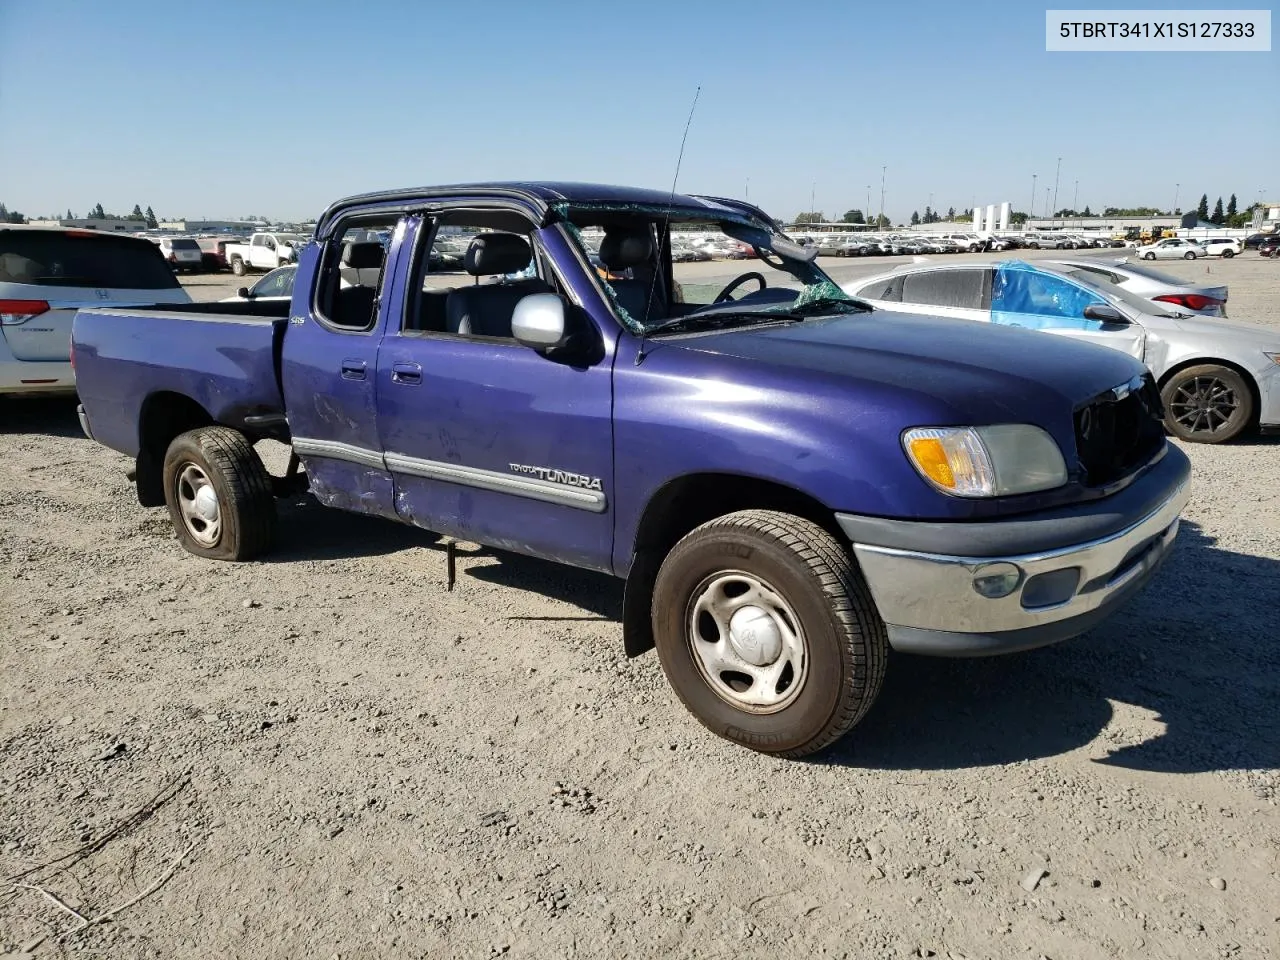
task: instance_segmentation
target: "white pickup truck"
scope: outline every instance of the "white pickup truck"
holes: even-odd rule
[[[248,243],[231,244],[226,247],[225,256],[234,274],[240,277],[251,270],[272,270],[283,265],[297,262],[298,252],[307,239],[299,233],[255,232],[250,238]]]

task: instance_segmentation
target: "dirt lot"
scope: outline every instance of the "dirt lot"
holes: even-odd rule
[[[124,476],[127,460],[82,438],[69,402],[9,403],[0,412],[0,637],[0,875],[29,886],[0,885],[0,953],[110,957],[1031,957],[1260,957],[1280,954],[1280,680],[1276,620],[1280,604],[1280,441],[1192,448],[1196,489],[1175,555],[1142,597],[1090,636],[1038,652],[981,662],[895,658],[880,703],[841,745],[810,762],[782,762],[745,752],[709,735],[681,710],[651,653],[631,662],[622,656],[619,581],[479,548],[463,548],[457,590],[445,593],[445,556],[430,535],[300,502],[283,505],[280,550],[262,562],[234,566],[198,560],[179,549],[164,511],[140,509]],[[1232,286],[1231,315],[1280,326],[1280,264],[1253,257],[1169,267],[1170,272],[1217,275]],[[225,295],[244,281],[194,277],[188,283],[203,300]],[[692,265],[688,277],[712,281],[739,273],[733,264]],[[878,266],[851,260],[834,268],[841,279]],[[112,918],[59,940],[81,922],[124,906]]]

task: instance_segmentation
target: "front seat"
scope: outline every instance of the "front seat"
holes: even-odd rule
[[[479,284],[479,277],[496,276],[524,271],[532,262],[532,253],[529,243],[521,236],[504,233],[482,233],[473,238],[464,257],[464,270],[477,279],[477,285],[458,288],[449,294],[445,305],[446,331],[465,335],[506,338],[512,337],[512,319],[516,305],[523,297],[533,293],[549,291],[549,286],[537,278],[510,283]]]
[[[665,291],[660,278],[655,282],[654,272],[655,267],[654,244],[649,226],[630,228],[611,227],[606,230],[599,249],[599,259],[611,273],[622,273],[630,268],[633,279],[606,280],[613,289],[618,303],[633,320],[646,323],[666,317]]]
[[[373,314],[379,280],[385,258],[385,251],[380,243],[375,242],[348,242],[343,247],[339,267],[341,282],[335,297],[332,321],[341,326],[365,330],[373,321]]]

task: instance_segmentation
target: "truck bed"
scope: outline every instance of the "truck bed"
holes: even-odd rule
[[[142,307],[82,309],[75,316],[72,337],[77,387],[96,440],[130,456],[137,456],[144,403],[164,403],[167,395],[186,396],[199,404],[214,422],[246,427],[249,434],[286,435],[279,379],[280,351],[290,305],[288,301],[266,302],[220,302],[185,305],[179,309],[163,304]]]

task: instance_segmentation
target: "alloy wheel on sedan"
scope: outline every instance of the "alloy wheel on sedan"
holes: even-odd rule
[[[1173,376],[1162,389],[1162,398],[1166,411],[1166,427],[1176,436],[1189,442],[1222,443],[1238,437],[1251,423],[1253,416],[1253,395],[1249,385],[1240,373],[1230,368],[1209,364],[1184,369]]]

